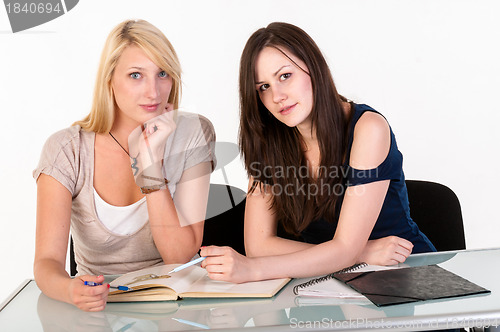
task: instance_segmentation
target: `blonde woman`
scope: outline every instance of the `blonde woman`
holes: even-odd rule
[[[106,41],[99,65],[92,108],[88,116],[70,127],[54,134],[46,142],[38,165],[33,174],[37,182],[37,223],[34,273],[37,284],[44,293],[52,298],[73,304],[84,311],[97,311],[105,308],[108,291],[108,284],[92,287],[85,286],[85,281],[103,283],[105,274],[119,274],[163,263],[185,263],[195,256],[202,242],[204,216],[208,195],[210,174],[215,164],[212,146],[216,136],[210,122],[199,115],[177,111],[181,87],[180,65],[173,47],[165,36],[154,26],[144,20],[130,20],[121,23],[112,30]],[[74,241],[78,273],[76,278],[71,278],[64,269],[70,230]]]

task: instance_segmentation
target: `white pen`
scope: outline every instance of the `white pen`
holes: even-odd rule
[[[200,257],[196,259],[182,265],[175,268],[167,273],[168,274],[180,271],[188,267],[203,261],[206,257]]]
[[[172,319],[181,323],[183,323],[192,326],[204,329],[210,329],[210,327],[204,324],[202,324],[194,322],[179,318],[173,318],[172,316]]]

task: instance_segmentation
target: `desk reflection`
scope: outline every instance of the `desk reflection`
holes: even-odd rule
[[[125,331],[132,332],[215,329],[225,329],[249,327],[259,327],[283,325],[293,326],[305,322],[328,322],[358,320],[360,316],[365,319],[389,317],[402,314],[401,309],[406,317],[414,314],[414,306],[399,306],[397,313],[387,308],[383,309],[375,307],[368,302],[347,302],[339,299],[319,298],[315,299],[295,297],[288,294],[280,294],[274,298],[268,299],[190,299],[175,301],[131,303],[108,303],[104,311],[95,313],[85,312],[69,304],[54,300],[41,293],[38,299],[37,310],[44,331],[81,331],[92,332]]]
[[[288,324],[288,319],[284,308],[275,306],[277,303],[271,299],[204,299],[157,302],[127,303],[108,303],[105,310],[100,312],[85,312],[72,305],[52,299],[41,293],[38,298],[37,312],[44,331],[88,331],[92,332],[103,331],[158,331],[238,328],[248,326],[266,326],[280,324]]]

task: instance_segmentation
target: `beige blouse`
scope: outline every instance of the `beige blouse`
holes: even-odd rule
[[[81,130],[80,126],[73,126],[53,134],[45,143],[38,166],[32,173],[35,180],[43,173],[51,176],[67,188],[72,195],[71,233],[74,241],[74,249],[78,275],[87,274],[120,274],[163,263],[162,258],[155,246],[148,222],[136,232],[128,235],[115,234],[106,228],[98,218],[96,212],[93,188],[94,166],[94,149],[95,133]],[[179,112],[176,120],[177,128],[167,139],[164,166],[169,179],[168,187],[173,198],[177,184],[185,170],[203,162],[211,161],[215,168],[215,131],[210,121],[204,117],[194,113]]]

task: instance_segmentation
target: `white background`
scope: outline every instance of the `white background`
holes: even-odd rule
[[[82,0],[75,8],[57,19],[24,32],[12,34],[4,7],[0,7],[0,108],[2,117],[0,135],[0,223],[0,303],[22,280],[32,277],[35,233],[36,187],[31,173],[37,164],[43,143],[50,134],[85,116],[89,110],[98,60],[106,36],[115,25],[128,18],[144,18],[162,30],[176,48],[183,67],[183,106],[208,117],[215,126],[218,141],[237,143],[238,121],[238,63],[244,43],[255,30],[273,21],[286,21],[300,26],[316,40],[330,64],[338,90],[345,96],[359,103],[367,103],[384,114],[390,122],[404,156],[404,166],[407,179],[423,179],[442,183],[453,189],[461,200],[468,248],[499,247],[498,189],[500,185],[498,161],[500,136],[498,128],[500,108],[496,99],[500,91],[500,2],[493,0],[427,0],[413,1],[403,0],[271,1],[228,1]],[[237,158],[225,168],[231,184],[246,189],[246,174]],[[220,170],[213,175],[213,182],[224,182]]]

